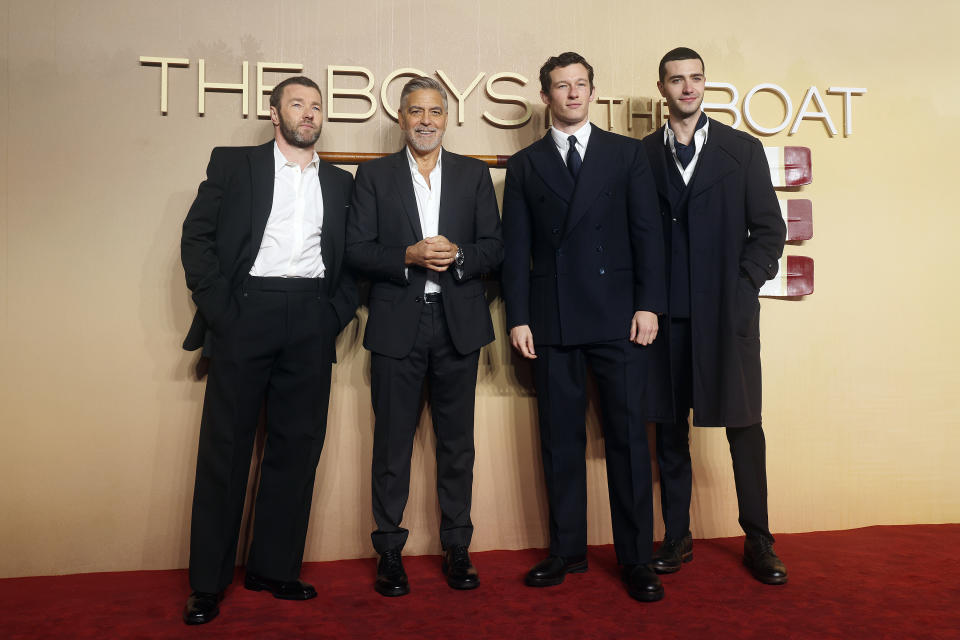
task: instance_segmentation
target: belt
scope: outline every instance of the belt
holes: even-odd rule
[[[418,296],[415,300],[417,302],[422,302],[426,304],[434,304],[442,302],[442,296],[440,292],[432,292],[430,293],[426,293],[422,296]]]
[[[325,290],[325,282],[324,278],[304,278],[270,277],[248,276],[245,280],[243,287],[245,290],[264,291],[295,292],[321,292]]]

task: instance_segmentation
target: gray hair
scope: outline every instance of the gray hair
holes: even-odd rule
[[[400,110],[403,110],[406,104],[408,96],[415,91],[422,90],[433,90],[438,92],[441,96],[445,113],[448,111],[448,100],[446,91],[439,82],[429,77],[424,76],[420,77],[415,77],[408,81],[402,89],[400,103]]]

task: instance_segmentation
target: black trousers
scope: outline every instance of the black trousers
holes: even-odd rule
[[[657,458],[660,472],[661,504],[665,526],[665,538],[677,540],[689,532],[692,486],[692,469],[689,445],[689,427],[688,418],[691,408],[696,412],[692,386],[693,359],[689,319],[672,319],[670,326],[670,345],[676,422],[672,424],[658,424],[656,428]],[[744,427],[725,428],[732,459],[739,511],[739,523],[747,536],[772,538],[768,525],[767,490],[765,453],[765,440],[761,423]]]
[[[585,434],[586,390],[586,365],[590,366],[598,383],[615,551],[620,564],[638,564],[650,561],[653,527],[650,461],[642,401],[646,367],[644,349],[625,339],[570,347],[538,345],[534,368],[542,455],[549,505],[550,554],[566,557],[584,555],[587,546]]]
[[[470,515],[472,495],[474,456],[474,411],[479,350],[464,355],[457,352],[452,343],[441,303],[423,304],[416,341],[410,354],[399,359],[373,353],[371,357],[371,389],[375,420],[372,466],[372,506],[377,529],[370,535],[377,553],[404,547],[409,531],[400,526],[408,497],[412,448],[419,416],[424,381],[428,386],[428,395],[436,441],[437,491],[441,517],[440,539],[444,548],[456,545],[469,546],[474,531]]]
[[[215,334],[201,423],[190,541],[190,582],[194,591],[221,592],[232,580],[248,475],[261,406],[265,404],[267,431],[247,570],[274,580],[295,580],[300,572],[314,486],[315,471],[324,443],[334,344],[338,324],[321,279],[249,278]]]

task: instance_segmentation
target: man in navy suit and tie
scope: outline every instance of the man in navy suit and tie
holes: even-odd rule
[[[540,70],[541,96],[554,121],[546,136],[514,155],[508,163],[503,208],[504,242],[503,289],[511,343],[523,357],[533,360],[544,471],[549,501],[550,556],[529,571],[525,583],[538,587],[561,584],[566,574],[587,571],[586,481],[585,456],[586,365],[598,381],[615,549],[629,595],[644,602],[662,599],[663,587],[650,566],[653,524],[650,466],[646,427],[652,399],[647,397],[648,352],[658,333],[658,317],[667,307],[661,224],[655,187],[646,155],[639,141],[607,132],[589,124],[589,106],[595,97],[592,66],[580,55],[569,51],[547,60]]]

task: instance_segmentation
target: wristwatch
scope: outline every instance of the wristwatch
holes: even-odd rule
[[[455,263],[458,268],[462,268],[464,263],[464,254],[462,248],[458,247],[458,249],[455,258]]]

